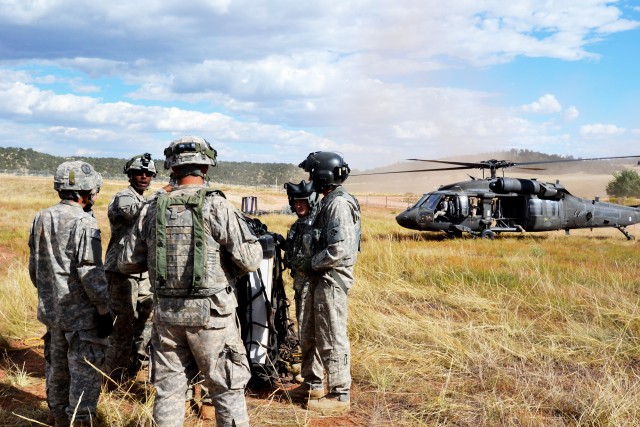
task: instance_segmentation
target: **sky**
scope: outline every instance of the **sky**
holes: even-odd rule
[[[296,0],[111,0],[107,2],[76,0],[0,0],[0,146],[29,148],[54,155],[127,158],[147,151],[159,159],[171,140],[187,134],[205,137],[218,152],[219,160],[300,163],[311,151],[326,150],[341,152],[352,168],[364,170],[418,157],[436,159],[511,149],[524,149],[583,158],[640,154],[640,1],[622,0]]]

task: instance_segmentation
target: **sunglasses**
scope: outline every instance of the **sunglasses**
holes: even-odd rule
[[[149,177],[155,177],[156,174],[150,171],[144,170],[135,170],[137,171],[133,171],[132,174],[134,176],[144,176],[142,175]]]

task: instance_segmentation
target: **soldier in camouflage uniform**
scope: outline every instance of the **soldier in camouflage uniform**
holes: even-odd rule
[[[301,352],[307,355],[314,347],[318,352],[327,375],[328,394],[319,399],[308,399],[307,409],[328,414],[348,411],[350,407],[350,345],[347,333],[347,295],[354,282],[354,267],[359,249],[361,232],[359,203],[341,185],[348,176],[350,170],[340,154],[330,152],[316,152],[311,154],[299,165],[310,174],[314,190],[323,194],[312,226],[312,257],[301,260],[296,267],[310,275],[311,281],[304,305],[304,315],[301,333]],[[316,388],[316,383],[323,381],[313,371],[313,365],[303,362],[302,373],[306,383],[299,387]]]
[[[104,350],[113,326],[113,320],[109,311],[107,282],[102,263],[102,248],[99,228],[91,208],[95,201],[102,182],[101,176],[87,163],[79,161],[63,162],[57,169],[54,176],[54,188],[59,194],[61,202],[38,213],[32,223],[29,240],[30,255],[29,260],[30,277],[38,292],[38,320],[46,325],[45,346],[45,363],[47,402],[56,426],[68,426],[73,416],[73,426],[90,426],[95,418],[101,383],[101,375],[93,366],[101,367],[104,361]]]
[[[318,196],[313,189],[312,182],[303,181],[298,184],[288,183],[284,185],[288,196],[290,207],[297,214],[298,218],[291,227],[287,235],[285,257],[285,264],[290,268],[290,272],[293,279],[294,299],[298,329],[298,337],[301,342],[301,328],[304,323],[304,303],[309,290],[310,276],[305,272],[296,267],[301,261],[312,256],[311,237],[311,231],[317,209]],[[314,374],[305,383],[310,386],[299,387],[289,391],[290,397],[297,399],[310,398],[319,398],[325,396],[322,380],[324,372],[318,353],[315,348],[309,348],[307,353],[302,353],[302,365],[310,366],[309,370]]]
[[[139,217],[119,259],[119,270],[129,274],[148,270],[154,293],[154,304],[151,359],[152,379],[155,388],[154,419],[158,426],[182,426],[184,422],[184,398],[189,378],[189,367],[194,361],[204,377],[206,386],[215,406],[217,426],[247,426],[249,420],[243,391],[251,375],[235,312],[237,304],[234,288],[236,276],[258,269],[263,255],[261,244],[243,220],[241,215],[220,192],[204,187],[207,168],[216,165],[216,153],[205,139],[197,137],[183,137],[172,142],[165,152],[165,168],[174,170],[179,185],[149,202]]]
[[[153,301],[150,283],[147,272],[130,275],[120,272],[117,267],[118,256],[122,251],[123,240],[130,232],[146,201],[143,195],[156,175],[155,165],[149,153],[133,157],[127,162],[123,171],[129,178],[130,184],[128,188],[117,193],[109,203],[108,214],[111,230],[111,236],[106,253],[105,268],[109,281],[110,306],[115,318],[114,331],[110,337],[110,344],[106,357],[106,370],[115,380],[122,380],[135,375],[139,368],[147,363],[147,349],[151,334],[151,316]]]

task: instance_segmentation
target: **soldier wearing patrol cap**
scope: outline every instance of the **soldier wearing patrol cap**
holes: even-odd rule
[[[109,281],[109,289],[111,310],[115,317],[114,331],[110,337],[110,344],[107,354],[105,369],[115,381],[119,381],[135,376],[138,370],[146,364],[148,358],[147,349],[151,335],[151,317],[153,302],[151,287],[147,272],[130,275],[120,272],[117,267],[117,260],[121,251],[124,237],[129,234],[146,201],[144,194],[157,174],[155,164],[149,152],[131,158],[124,166],[123,171],[129,178],[130,187],[117,193],[110,202],[107,211],[111,229],[111,236],[107,249],[105,268]]]
[[[217,426],[248,426],[248,415],[243,390],[250,377],[245,347],[241,337],[236,316],[235,278],[249,271],[257,271],[263,256],[261,245],[240,214],[221,193],[205,186],[208,168],[216,165],[216,152],[204,138],[189,136],[174,140],[165,151],[165,168],[173,171],[177,184],[172,190],[153,199],[141,213],[119,259],[119,269],[128,274],[137,273],[148,269],[154,292],[154,305],[151,362],[153,383],[155,387],[154,420],[158,426],[182,426],[184,422],[184,398],[191,366],[195,363],[204,378],[204,383],[215,407]]]
[[[73,426],[90,426],[94,422],[101,384],[101,375],[94,367],[101,367],[104,361],[104,350],[113,326],[108,304],[107,282],[102,262],[102,248],[99,229],[91,208],[95,202],[103,180],[90,164],[79,161],[63,162],[57,169],[54,176],[54,188],[62,199],[58,204],[38,212],[32,223],[29,240],[29,271],[30,277],[38,292],[38,320],[46,325],[45,346],[45,362],[47,401],[55,426],[69,426],[72,416],[74,420]]]

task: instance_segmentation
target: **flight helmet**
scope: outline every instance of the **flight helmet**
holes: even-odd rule
[[[307,158],[298,165],[309,173],[309,177],[312,182],[314,190],[319,192],[327,188],[334,187],[342,184],[347,178],[350,172],[350,168],[343,158],[341,154],[334,152],[322,151],[318,151],[309,154]]]
[[[309,209],[312,210],[316,203],[318,198],[318,194],[314,192],[313,186],[313,182],[307,182],[303,180],[299,184],[295,184],[291,182],[284,183],[284,187],[287,192],[288,199],[292,212],[295,212],[295,200],[307,200],[309,205]]]

